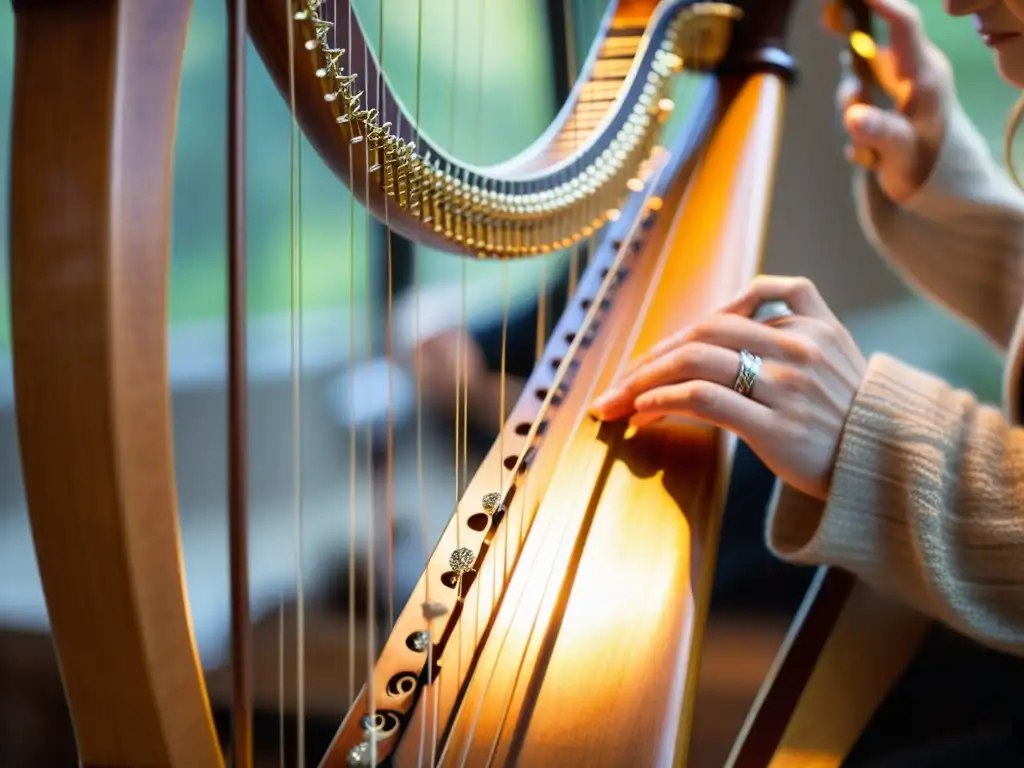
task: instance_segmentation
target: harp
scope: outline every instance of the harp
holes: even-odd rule
[[[14,363],[21,457],[35,545],[81,760],[89,768],[247,766],[251,762],[246,643],[244,300],[242,57],[247,30],[313,146],[370,211],[400,235],[473,259],[536,258],[586,240],[597,243],[577,290],[497,441],[471,481],[374,662],[372,673],[320,765],[656,765],[685,764],[721,505],[733,440],[694,424],[664,424],[638,432],[593,422],[584,414],[587,401],[635,352],[720,304],[757,272],[788,83],[795,71],[784,45],[791,0],[725,3],[625,0],[610,3],[599,39],[564,109],[535,145],[506,164],[476,168],[434,145],[390,89],[346,0],[230,1],[230,417],[234,660],[238,705],[227,762],[215,733],[184,596],[171,443],[166,336],[171,162],[183,49],[190,9],[188,0],[16,1],[16,60],[12,144],[11,278]],[[838,766],[915,646],[924,624],[834,571],[822,571],[729,761],[733,766]],[[680,69],[695,78],[693,118],[666,142],[662,132]],[[865,653],[864,639],[890,637],[882,652]],[[52,74],[54,50],[65,66]]]

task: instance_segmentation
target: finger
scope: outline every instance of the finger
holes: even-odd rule
[[[722,308],[721,312],[737,314],[748,318],[761,303],[772,300],[785,300],[796,314],[824,320],[836,319],[812,282],[806,278],[762,275],[756,278],[744,292],[729,304]]]
[[[691,381],[660,388],[647,393],[636,400],[636,411],[646,416],[658,414],[662,415],[675,414],[690,416],[734,433],[749,443],[754,443],[773,432],[774,414],[768,407],[728,388],[702,381]]]
[[[918,9],[908,0],[866,0],[867,5],[874,11],[877,16],[885,21],[889,27],[890,47],[892,52],[895,74],[901,79],[915,80],[923,60],[924,44],[924,36]]]
[[[891,99],[896,110],[902,112],[906,111],[910,104],[910,100],[913,93],[913,81],[900,79],[894,75],[891,50],[880,50],[876,57],[868,60],[874,78],[886,95]],[[849,56],[848,51],[843,51],[840,56],[842,75],[835,96],[837,108],[843,115],[853,104],[866,103],[863,98],[864,84],[852,72],[848,64]],[[842,63],[845,57],[846,63]]]
[[[698,379],[713,382],[723,386],[731,386],[736,377],[739,364],[739,353],[723,348],[698,342],[686,344],[641,367],[632,375],[623,380],[619,386],[610,390],[594,401],[591,411],[602,420],[613,420],[625,417],[634,411],[634,399],[650,390],[687,380]]]
[[[685,328],[666,337],[658,342],[641,355],[629,363],[622,372],[623,379],[634,373],[638,369],[681,345],[685,340],[690,328]]]
[[[879,49],[875,57],[868,60],[873,75],[877,83],[893,102],[895,108],[900,111],[904,111],[908,108],[914,88],[915,80],[898,75],[898,68],[896,58],[891,48]]]
[[[913,127],[907,118],[897,113],[885,111],[876,107],[864,105],[853,105],[845,113],[844,123],[852,144],[855,147],[871,149],[878,153],[883,160],[899,158],[903,159],[916,156],[916,135]]]
[[[790,345],[781,326],[774,326],[752,320],[739,314],[719,312],[703,323],[693,326],[665,339],[628,367],[621,378],[619,388],[625,385],[647,367],[685,346],[701,343],[720,347],[737,352],[742,349],[747,349],[763,357],[787,360],[791,358]]]

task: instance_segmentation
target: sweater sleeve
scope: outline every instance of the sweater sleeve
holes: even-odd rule
[[[874,247],[884,255],[905,280],[981,330],[998,348],[1007,348],[1024,292],[1024,195],[996,162],[983,138],[958,103],[951,108],[941,149],[931,176],[911,199],[897,206],[881,190],[873,174],[858,169],[855,179],[855,197],[861,224]]]
[[[845,569],[876,588],[990,646],[1024,655],[1024,431],[1009,424],[997,409],[977,403],[973,396],[886,356],[877,354],[869,362],[868,374],[856,396],[841,441],[829,497],[824,504],[780,483],[769,511],[767,537],[770,550],[793,563],[831,565]]]

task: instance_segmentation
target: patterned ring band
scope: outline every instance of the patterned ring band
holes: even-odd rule
[[[735,391],[744,396],[749,397],[753,388],[762,364],[762,358],[752,353],[745,349],[740,351],[740,363],[738,372],[733,387]]]

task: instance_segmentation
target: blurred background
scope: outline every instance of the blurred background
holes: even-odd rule
[[[248,63],[251,447],[253,611],[266,622],[293,603],[299,573],[312,609],[307,669],[313,679],[311,740],[328,736],[347,705],[343,634],[338,624],[348,579],[350,428],[377,425],[391,402],[396,414],[396,593],[418,576],[424,562],[417,530],[419,510],[410,378],[384,364],[384,323],[389,307],[386,239],[302,141],[298,267],[292,257],[290,114],[252,49]],[[225,12],[218,0],[196,0],[185,59],[177,144],[171,277],[170,354],[180,511],[190,600],[198,643],[216,707],[227,701],[223,673],[228,627],[225,428]],[[1000,360],[979,336],[907,292],[870,250],[855,220],[834,99],[840,43],[819,30],[817,2],[804,2],[791,39],[803,75],[790,103],[764,271],[811,276],[867,352],[885,350],[996,402],[999,396]],[[354,3],[371,40],[383,41],[385,68],[402,101],[413,106],[418,65],[422,67],[420,113],[425,132],[460,157],[479,164],[502,160],[529,146],[554,116],[567,81],[591,44],[602,9],[598,0],[568,2],[569,14],[554,20],[547,0],[429,0],[421,52],[417,50],[417,0],[387,0],[382,32],[375,0]],[[7,237],[3,234],[0,263],[0,766],[75,765],[32,549],[19,473],[10,351]],[[506,291],[513,310],[528,311],[567,272],[568,255],[505,264],[473,262],[393,241],[391,280],[399,317],[419,282],[425,327],[448,327],[463,300],[470,329],[493,325]],[[1014,94],[994,73],[990,56],[966,21],[946,18],[936,2],[920,3],[930,34],[953,60],[962,101],[997,153]],[[456,483],[452,420],[439,408],[428,415],[427,502],[431,541],[438,535],[454,507]],[[773,653],[798,591],[789,591],[756,653],[746,652],[749,679],[736,683],[735,644],[748,635],[722,623],[718,655],[710,654],[707,675],[728,668],[720,700],[746,696]],[[276,701],[277,632],[257,629],[257,684],[267,701]],[[14,16],[7,3],[0,5],[0,110],[10,110]],[[364,509],[382,482],[362,454],[355,498]],[[293,371],[298,368],[303,416],[301,438],[292,439]],[[8,177],[9,119],[0,119],[0,176]],[[296,536],[294,490],[301,481],[303,530],[301,543]],[[0,230],[7,233],[7,183],[0,190]],[[760,562],[756,534],[738,559]],[[292,340],[293,319],[301,314],[301,359]],[[484,450],[494,433],[487,423],[476,426]],[[302,480],[291,475],[294,451],[301,452]],[[533,331],[509,342],[533,348]]]

